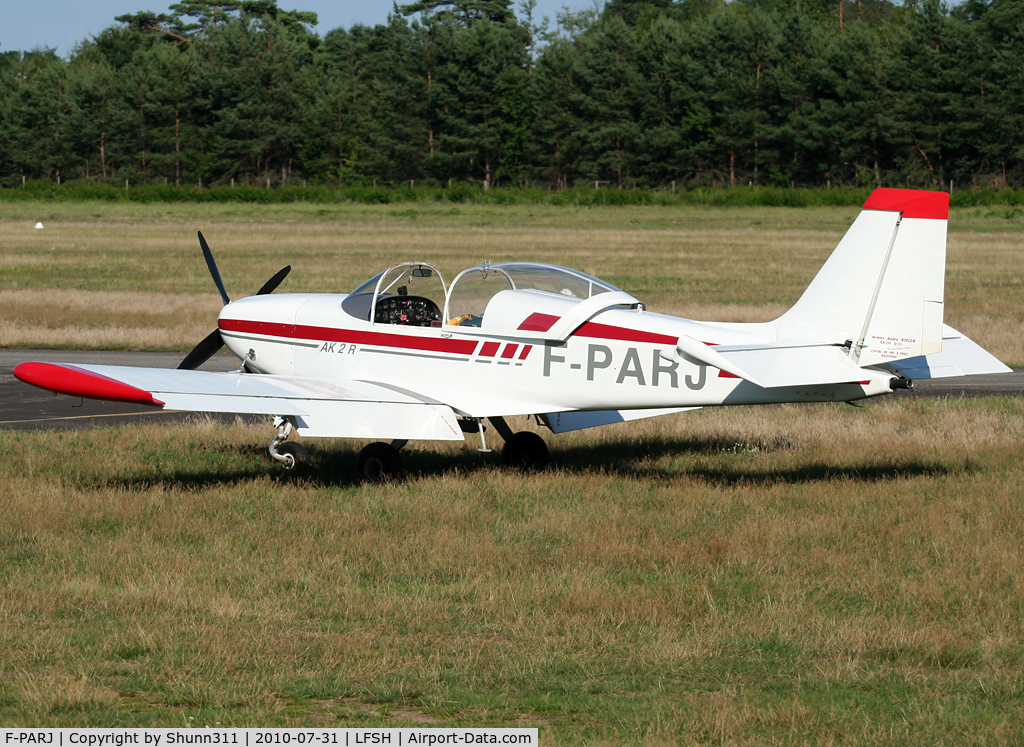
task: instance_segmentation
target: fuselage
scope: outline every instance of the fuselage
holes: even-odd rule
[[[374,322],[348,313],[342,308],[348,294],[281,294],[246,298],[223,307],[218,324],[226,344],[253,372],[304,377],[324,382],[367,381],[428,401],[445,402],[461,415],[476,417],[562,412],[572,410],[613,410],[788,402],[847,401],[890,393],[891,372],[864,369],[861,381],[817,386],[763,388],[715,368],[674,353],[678,339],[685,335],[716,346],[776,342],[774,325],[699,322],[617,306],[607,307],[555,339],[539,326],[570,314],[579,302],[533,291],[507,291],[502,303],[491,302],[478,327],[435,322],[433,327]]]

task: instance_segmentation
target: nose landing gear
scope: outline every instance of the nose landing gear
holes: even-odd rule
[[[308,452],[304,447],[295,442],[285,442],[292,430],[292,423],[288,420],[278,416],[274,418],[273,424],[277,429],[276,435],[269,445],[268,450],[271,457],[282,465],[285,470],[292,471],[301,464],[307,462],[309,457]]]

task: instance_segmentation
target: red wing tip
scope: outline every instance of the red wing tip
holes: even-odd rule
[[[17,365],[13,372],[16,378],[28,384],[66,395],[94,399],[147,405],[164,406],[164,402],[156,399],[148,392],[106,376],[69,364],[37,362],[28,362]]]
[[[885,211],[895,211],[902,212],[904,218],[914,218],[948,220],[949,206],[949,193],[938,191],[880,188],[873,191],[864,204],[862,209]]]

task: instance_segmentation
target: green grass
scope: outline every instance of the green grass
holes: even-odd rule
[[[409,183],[376,187],[357,185],[284,186],[272,189],[253,186],[219,186],[203,189],[193,185],[143,185],[126,188],[122,185],[88,183],[58,184],[47,181],[35,181],[24,186],[0,190],[0,202],[44,200],[50,202],[85,201],[97,203],[201,203],[205,202],[260,205],[293,203],[395,205],[422,203],[512,205],[600,206],[619,205],[694,205],[796,207],[846,205],[859,206],[870,193],[869,189],[846,188],[826,189],[759,187],[714,188],[685,191],[582,186],[564,190],[536,188],[500,188],[488,190],[467,184],[455,184],[448,187],[416,185]],[[973,194],[968,204],[1020,205],[1024,198],[1013,190],[983,190]]]
[[[311,471],[291,479],[269,465],[263,451],[270,429],[208,423],[10,435],[13,458],[1,463],[0,630],[7,654],[0,666],[0,723],[19,726],[196,725],[538,725],[545,743],[1012,744],[1024,733],[1020,566],[1024,535],[1020,450],[1024,405],[1016,400],[873,403],[864,409],[830,406],[722,409],[550,438],[554,468],[540,475],[507,474],[467,446],[426,444],[406,454],[406,481],[362,487],[351,479],[357,443],[313,441]]]

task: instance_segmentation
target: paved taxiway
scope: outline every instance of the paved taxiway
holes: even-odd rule
[[[30,350],[0,350],[0,430],[75,429],[110,424],[119,424],[142,421],[151,422],[174,422],[185,418],[187,414],[165,412],[141,405],[80,399],[55,394],[22,383],[13,376],[13,368],[24,361],[59,362],[80,364],[126,365],[144,367],[175,368],[184,357],[184,353],[161,353],[106,351]],[[239,368],[239,360],[230,354],[218,354],[202,366],[202,370],[225,371]]]
[[[13,430],[54,429],[74,429],[99,425],[146,421],[167,422],[183,419],[184,414],[164,412],[140,405],[104,402],[60,396],[26,385],[14,378],[13,368],[24,361],[44,361],[175,368],[185,355],[181,353],[159,353],[104,351],[29,350],[0,350],[0,429]],[[898,392],[892,395],[901,398],[934,397],[1024,396],[1024,368],[1008,374],[963,377],[918,382],[912,392]],[[203,365],[202,370],[225,371],[237,369],[239,362],[233,355],[221,353]]]

